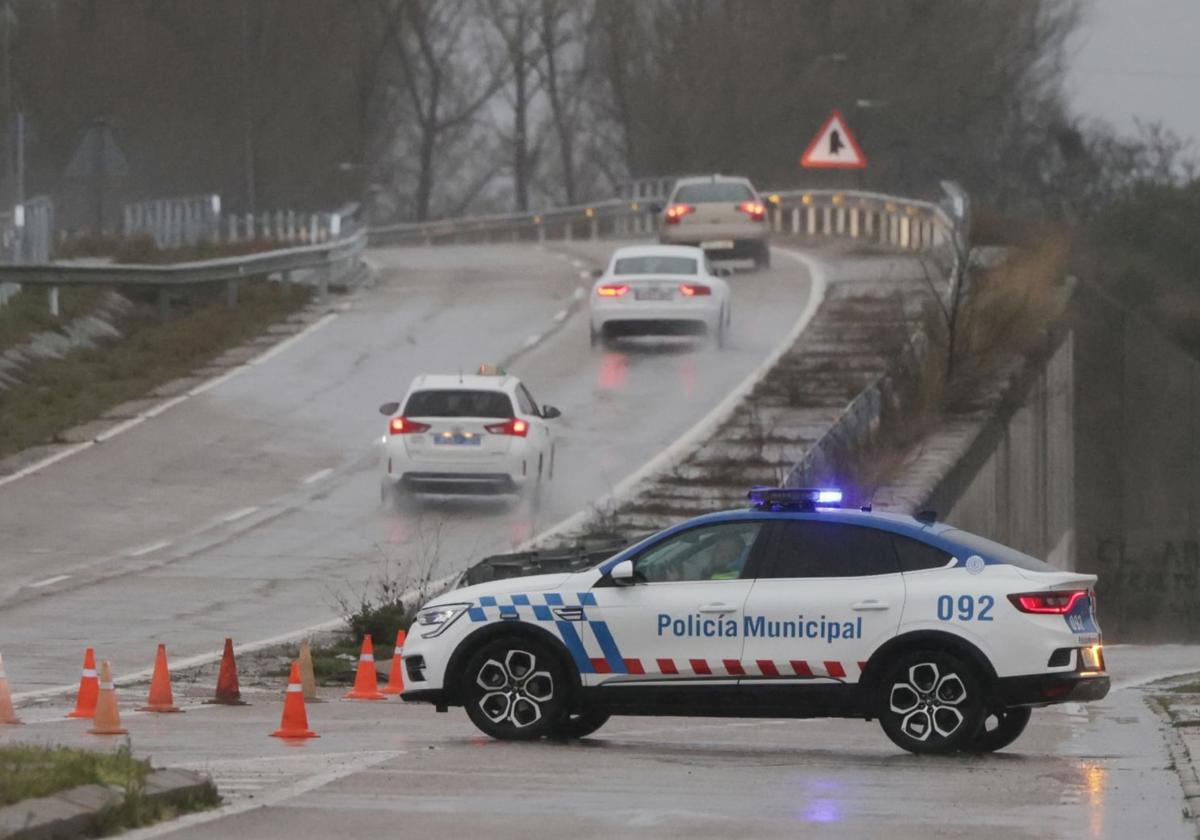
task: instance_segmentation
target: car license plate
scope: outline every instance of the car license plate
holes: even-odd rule
[[[481,436],[473,433],[450,433],[448,432],[434,435],[433,440],[436,445],[471,445],[478,446],[481,442]]]
[[[671,287],[647,287],[645,288],[635,289],[635,299],[640,300],[646,300],[661,301],[674,299],[674,289]]]
[[[731,250],[734,246],[734,242],[731,240],[711,240],[700,242],[700,248],[707,250]]]

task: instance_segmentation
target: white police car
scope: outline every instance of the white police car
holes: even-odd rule
[[[420,610],[404,649],[408,701],[464,706],[478,728],[497,739],[582,736],[600,727],[611,714],[877,718],[893,742],[910,752],[990,751],[1002,748],[1021,735],[1035,706],[1103,698],[1108,689],[1091,575],[1063,572],[1010,548],[926,518],[836,508],[839,491],[755,488],[750,509],[706,515],[660,532],[585,572],[508,579],[446,592]]]

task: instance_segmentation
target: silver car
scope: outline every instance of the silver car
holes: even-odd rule
[[[661,210],[660,242],[667,244],[700,246],[713,259],[753,259],[757,267],[767,267],[771,263],[768,243],[769,227],[766,217],[767,208],[749,181],[741,177],[713,175],[709,176],[683,178],[677,181],[668,202]]]

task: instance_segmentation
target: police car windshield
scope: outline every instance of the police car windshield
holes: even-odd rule
[[[951,529],[944,532],[940,535],[971,552],[977,553],[992,561],[1017,567],[1025,570],[1039,572],[1055,572],[1055,568],[1043,561],[1012,548],[963,530]],[[966,560],[964,556],[959,560]]]
[[[403,414],[409,417],[458,417],[509,418],[514,416],[511,400],[506,393],[495,391],[456,389],[454,390],[428,390],[414,392],[409,398]]]

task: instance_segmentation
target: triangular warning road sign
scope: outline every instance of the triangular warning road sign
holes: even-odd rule
[[[866,158],[856,139],[847,126],[840,112],[835,109],[823,125],[802,156],[800,163],[803,168],[829,168],[858,169],[865,168],[867,164]]]

